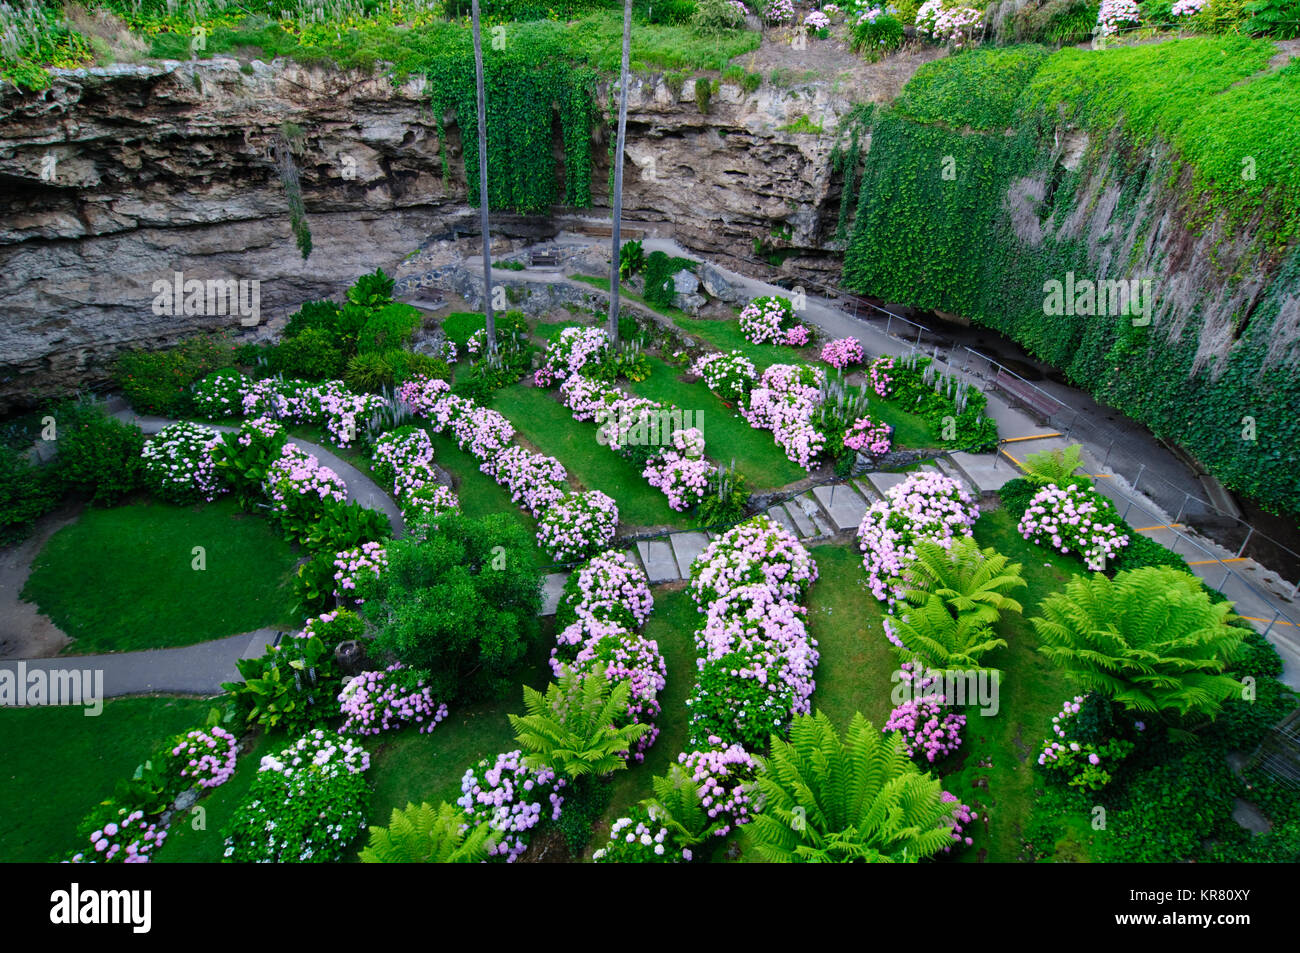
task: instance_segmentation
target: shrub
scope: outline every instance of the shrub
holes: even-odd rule
[[[599,491],[588,491],[583,493],[568,493],[542,513],[538,522],[537,541],[553,560],[560,563],[571,563],[588,557],[608,547],[616,532],[619,520],[617,505],[611,497]]]
[[[495,845],[489,849],[489,855],[513,861],[526,850],[532,830],[545,818],[554,821],[559,819],[565,798],[559,792],[567,788],[567,781],[547,765],[533,769],[525,765],[522,752],[518,749],[478,761],[476,766],[467,769],[461,781],[462,794],[456,803],[467,812],[470,823],[489,823]]]
[[[290,316],[282,332],[282,339],[294,337],[309,329],[322,329],[332,334],[336,332],[340,308],[334,301],[305,301],[298,311]]]
[[[98,505],[113,505],[142,485],[144,436],[138,427],[126,424],[106,415],[100,407],[90,402],[83,402],[56,412],[58,449],[57,474],[66,489],[89,495],[92,503]]]
[[[310,328],[295,337],[283,339],[270,354],[271,367],[278,373],[288,376],[313,381],[334,379],[340,376],[345,365],[344,355],[330,332],[320,328]]]
[[[189,413],[191,399],[190,388],[194,382],[217,370],[231,366],[234,354],[234,347],[223,335],[190,337],[172,348],[158,351],[133,351],[122,354],[118,359],[114,378],[137,413],[179,417]]]
[[[223,684],[222,688],[232,693],[237,712],[246,727],[258,726],[268,731],[282,731],[291,736],[337,717],[339,713],[338,696],[342,687],[342,676],[334,659],[333,646],[327,646],[319,636],[286,639],[259,657],[237,660],[236,666],[244,681]]]
[[[144,482],[164,499],[178,503],[213,500],[227,489],[220,483],[215,466],[214,449],[223,442],[221,434],[207,427],[189,422],[181,422],[167,427],[146,441],[142,451]]]
[[[377,580],[373,597],[367,600],[364,612],[376,628],[375,647],[412,667],[427,670],[434,697],[448,701],[497,695],[513,686],[515,671],[537,633],[536,614],[540,607],[540,572],[535,564],[531,541],[515,519],[500,513],[478,520],[448,513],[439,520],[439,532],[425,541],[405,539],[394,541],[387,546],[388,570]]]
[[[877,9],[862,13],[850,29],[853,50],[872,62],[877,61],[885,55],[901,47],[904,40],[904,25],[900,19]]]
[[[472,825],[464,812],[443,801],[436,810],[425,801],[418,808],[410,802],[404,811],[394,808],[388,828],[371,825],[369,829],[369,845],[359,853],[362,863],[477,863],[485,860],[496,847],[488,821]]]
[[[421,315],[418,309],[404,303],[395,302],[383,306],[370,317],[360,331],[357,344],[358,354],[388,351],[402,348],[421,325]]]
[[[1253,0],[1245,4],[1244,8],[1252,17],[1245,23],[1249,32],[1258,35],[1267,35],[1282,39],[1289,39],[1300,37],[1300,0]],[[1207,12],[1212,18],[1217,11],[1215,3],[1211,2]]]
[[[645,266],[645,259],[641,239],[624,242],[620,250],[620,265],[619,272],[621,280],[627,280],[642,272]]]
[[[345,720],[339,731],[344,734],[375,735],[404,727],[409,723],[418,724],[420,733],[430,733],[448,713],[447,705],[436,703],[425,681],[427,673],[395,663],[384,671],[367,671],[348,682],[339,699]]]
[[[699,35],[712,36],[742,30],[745,26],[745,14],[742,6],[738,7],[734,0],[697,0],[690,22],[693,30]]]
[[[32,464],[23,454],[7,446],[0,445],[0,545],[7,545],[24,538],[33,522],[55,508],[59,504],[60,492],[54,469]]]
[[[223,433],[220,443],[214,446],[212,453],[215,469],[222,482],[234,492],[241,508],[250,511],[263,500],[263,487],[271,465],[280,459],[287,439],[283,427],[266,417],[255,417],[242,422],[237,433]]]
[[[1053,484],[1045,486],[1035,494],[1018,523],[1017,528],[1024,538],[1063,554],[1080,555],[1089,569],[1095,571],[1103,570],[1124,546],[1129,545],[1130,537],[1119,530],[1123,523],[1110,500],[1097,491],[1071,483],[1063,488]]]

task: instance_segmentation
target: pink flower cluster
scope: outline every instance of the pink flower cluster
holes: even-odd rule
[[[1139,22],[1139,8],[1135,0],[1102,0],[1098,12],[1097,24],[1100,28],[1100,36],[1112,36],[1126,26],[1135,25]]]
[[[817,564],[795,536],[766,516],[759,516],[737,525],[712,541],[692,564],[690,588],[696,603],[702,610],[716,600],[723,599],[737,588],[757,584],[768,586],[776,599],[798,600],[818,576]]]
[[[957,749],[961,743],[960,730],[966,726],[966,716],[953,712],[943,713],[947,702],[945,696],[928,691],[936,682],[934,676],[920,674],[920,666],[904,662],[900,667],[900,678],[909,685],[909,699],[893,709],[882,731],[898,731],[903,739],[904,749],[910,758],[924,755],[927,761],[932,763]]]
[[[427,433],[421,429],[410,427],[386,433],[379,437],[374,446],[373,457],[378,472],[393,475],[393,494],[399,499],[433,481],[432,463],[434,455],[432,444]]]
[[[208,730],[198,729],[189,731],[170,753],[184,762],[179,775],[189,779],[201,788],[215,788],[225,783],[234,774],[238,747],[234,735],[219,726]]]
[[[128,813],[122,808],[119,813],[120,821],[107,823],[102,828],[91,833],[88,837],[94,852],[79,852],[69,859],[71,863],[98,863],[103,862],[150,863],[150,853],[164,843],[168,835],[165,830],[160,830],[157,823],[145,822],[143,811],[138,810]]]
[[[214,372],[192,386],[192,398],[196,413],[200,416],[215,420],[243,414],[243,400],[251,389],[252,383],[246,376],[237,371],[228,369]]]
[[[368,750],[332,731],[313,729],[276,754],[264,756],[259,765],[258,772],[275,772],[289,779],[296,773],[309,772],[326,777],[337,777],[343,774],[362,774],[370,767],[370,756]]]
[[[841,338],[830,342],[823,346],[820,356],[821,360],[840,370],[850,365],[860,364],[864,359],[864,353],[860,342],[855,338]]]
[[[245,420],[241,423],[237,441],[240,446],[247,447],[251,446],[256,436],[265,441],[275,440],[285,429],[270,417],[264,415]]]
[[[872,390],[881,398],[888,399],[892,396],[894,379],[893,375],[896,359],[893,355],[886,355],[876,359],[869,365],[868,372],[869,383]]]
[[[461,399],[450,394],[450,386],[447,382],[437,378],[416,377],[404,383],[399,389],[398,394],[399,400],[409,408],[412,413],[429,418],[434,424],[433,431],[440,434],[449,422],[453,413],[457,412],[465,402]]]
[[[511,493],[511,499],[535,517],[561,499],[567,490],[567,472],[563,465],[555,458],[532,452],[518,445],[511,445],[480,466],[481,470],[491,476]]]
[[[843,444],[850,449],[876,457],[882,456],[890,451],[892,444],[892,427],[868,416],[855,419],[853,426],[846,430],[843,437]]]
[[[1078,553],[1091,571],[1102,571],[1121,549],[1129,544],[1129,536],[1121,533],[1113,521],[1102,523],[1104,498],[1095,490],[1071,484],[1063,489],[1052,483],[1038,491],[1031,500],[1017,527],[1024,538],[1063,554]]]
[[[408,525],[435,520],[444,514],[461,511],[458,498],[451,488],[440,484],[429,483],[411,491],[400,502],[402,516]]]
[[[1174,17],[1193,16],[1202,11],[1208,4],[1209,0],[1178,0],[1173,5],[1171,13]]]
[[[588,328],[566,328],[549,342],[540,368],[535,372],[534,379],[537,386],[549,386],[557,381],[561,383],[580,372],[583,367],[594,358],[599,359],[599,354],[610,346],[608,338],[602,327]]]
[[[530,831],[541,821],[544,807],[548,807],[549,819],[559,819],[564,797],[558,792],[566,786],[566,781],[549,768],[531,769],[525,766],[521,750],[500,753],[495,759],[484,759],[466,771],[461,782],[462,795],[456,803],[466,811],[472,825],[487,820],[498,838],[494,854],[505,858],[507,862],[514,862],[527,848]]]
[[[685,511],[698,506],[707,494],[711,479],[717,468],[709,461],[701,457],[685,456],[673,449],[649,459],[642,473],[651,486],[662,491],[668,498],[669,507],[677,511]]]
[[[802,347],[807,345],[810,339],[810,334],[806,326],[801,325],[797,325],[785,331],[781,343],[788,347]]]
[[[593,490],[580,493],[566,493],[540,515],[538,522],[537,539],[553,560],[562,563],[571,563],[608,548],[616,533],[619,519],[618,507],[613,499],[602,492]]]
[[[320,415],[335,446],[347,448],[356,439],[363,426],[367,425],[371,416],[388,405],[384,397],[371,394],[356,394],[349,391],[338,382],[328,382],[319,390]]]
[[[481,461],[490,459],[506,447],[515,434],[514,427],[506,417],[497,411],[475,405],[452,418],[450,425],[453,436],[460,449],[466,451]]]
[[[378,578],[388,566],[385,544],[378,542],[366,542],[359,547],[337,553],[334,560],[336,586],[333,594],[340,603],[349,598],[356,605],[361,606],[365,600],[356,596],[358,583]]]
[[[954,844],[944,848],[944,854],[950,853],[953,846],[972,845],[974,840],[969,836],[964,836],[965,826],[978,818],[978,814],[962,802],[955,796],[946,790],[942,792],[940,800],[942,804],[954,804],[951,814],[951,820],[944,820],[952,829],[951,836]]]
[[[419,733],[430,733],[448,714],[447,704],[436,704],[419,671],[407,669],[400,663],[395,663],[383,671],[365,671],[350,681],[338,697],[344,721],[339,733],[357,735],[377,735],[386,731],[400,729],[410,723],[419,725]]]
[[[829,27],[830,21],[826,14],[820,11],[815,10],[808,13],[805,18],[803,25],[807,32],[811,33]]]
[[[164,428],[145,442],[141,455],[147,480],[164,497],[174,499],[199,498],[209,503],[228,490],[219,480],[212,450],[224,440],[219,432],[196,423],[180,422]]]
[[[752,300],[739,314],[739,324],[741,332],[754,344],[773,343],[783,343],[785,328],[796,319],[790,300],[776,296],[765,296]]]
[[[282,449],[280,458],[273,462],[268,469],[264,487],[273,512],[284,513],[290,511],[292,498],[304,498],[322,501],[330,499],[338,503],[346,502],[348,493],[346,483],[335,471],[319,463],[318,459],[291,443],[286,443]]]
[[[294,638],[303,639],[318,637],[332,646],[352,635],[359,633],[363,628],[358,615],[347,609],[337,609],[314,617],[308,618],[303,629],[294,634]]]
[[[947,548],[956,535],[970,536],[979,512],[973,499],[958,481],[933,471],[921,471],[912,474],[887,491],[887,499],[873,504],[864,515],[857,534],[870,589],[876,598],[891,605],[904,594],[902,573],[915,558],[914,543],[923,537]]]
[[[645,572],[626,554],[617,550],[608,550],[593,557],[581,566],[570,576],[576,591],[571,595],[567,594],[562,598],[579,619],[611,621],[627,618],[637,629],[646,622],[653,608],[653,599]]]
[[[710,820],[723,820],[724,824],[713,832],[715,837],[725,837],[734,828],[746,824],[751,818],[755,787],[754,780],[759,768],[755,758],[737,743],[722,749],[720,739],[714,736],[708,740],[717,747],[678,754],[678,762],[698,786],[702,804]]]
[[[825,446],[825,437],[810,421],[822,403],[821,386],[824,382],[824,373],[816,368],[778,364],[767,368],[758,384],[750,393],[742,414],[752,427],[771,430],[776,441],[786,452],[787,458],[809,471]]]
[[[722,399],[732,401],[743,399],[758,377],[754,364],[740,351],[734,350],[730,352],[713,352],[702,355],[691,366],[690,373],[703,378],[709,389]]]

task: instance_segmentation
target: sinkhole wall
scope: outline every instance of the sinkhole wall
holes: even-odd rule
[[[1182,445],[1227,486],[1282,514],[1300,515],[1300,203],[1300,61],[1271,42],[1215,37],[1100,51],[1025,47],[968,52],[922,67],[892,104],[858,116],[859,181],[847,172],[845,283],[866,294],[964,316],[1006,334],[1098,398]],[[1137,295],[1125,304],[1118,295],[1120,279]],[[1087,296],[1089,284],[1108,294]]]

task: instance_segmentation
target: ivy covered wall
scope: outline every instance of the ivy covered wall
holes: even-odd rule
[[[923,67],[891,106],[864,117],[870,131],[845,258],[845,285],[885,299],[956,313],[1008,335],[1084,389],[1186,448],[1226,485],[1277,512],[1300,516],[1300,192],[1300,166],[1293,153],[1300,131],[1300,60],[1286,60],[1270,42],[1220,37],[1102,51],[1024,47],[961,53]],[[1077,280],[1149,279],[1153,305],[1148,313],[1049,313],[1048,282],[1065,282],[1070,271]]]

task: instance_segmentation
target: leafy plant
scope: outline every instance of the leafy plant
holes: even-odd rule
[[[145,439],[140,429],[107,416],[102,407],[92,401],[82,401],[56,410],[57,473],[67,489],[88,495],[92,503],[98,505],[113,505],[142,485],[143,470],[141,456]]]
[[[485,860],[494,843],[489,822],[483,821],[473,827],[463,811],[444,801],[435,809],[426,801],[418,807],[409,802],[404,811],[394,807],[388,828],[373,826],[369,827],[369,845],[359,853],[362,863],[477,863]]]
[[[627,680],[612,684],[599,675],[585,677],[566,670],[557,681],[549,684],[545,694],[527,686],[523,688],[526,715],[508,715],[528,767],[548,766],[565,776],[575,780],[589,776],[598,778],[626,768],[626,754],[637,740],[652,727],[648,724],[632,722],[621,727],[613,727],[626,711],[631,685]]]
[[[1082,464],[1082,447],[1078,443],[1062,449],[1052,449],[1030,454],[1025,459],[1024,468],[1028,479],[1041,485],[1053,484],[1064,487],[1073,482],[1080,482],[1074,477],[1075,472]]]
[[[940,598],[955,619],[969,618],[979,625],[992,626],[999,621],[1003,612],[1022,612],[1022,605],[1004,594],[1007,590],[1027,587],[1021,575],[1021,566],[991,548],[981,549],[972,537],[954,537],[947,549],[928,539],[917,540],[914,545],[915,559],[903,572],[907,601],[914,606],[921,605],[929,595]]]
[[[620,262],[619,271],[620,279],[625,281],[635,276],[643,271],[645,266],[645,257],[643,252],[641,240],[631,240],[624,243],[620,250]]]
[[[944,598],[937,594],[908,592],[907,597],[910,605],[901,615],[888,617],[885,623],[903,647],[895,649],[903,661],[919,662],[926,668],[941,670],[982,670],[986,668],[981,662],[982,656],[993,649],[1007,646],[1006,640],[994,637],[991,629],[975,611],[954,616]]]
[[[156,351],[135,350],[124,353],[118,359],[115,371],[115,379],[136,413],[178,417],[187,414],[190,403],[190,388],[193,383],[213,372],[231,366],[234,348],[223,335],[201,336],[185,339],[172,348]]]
[[[293,736],[339,715],[339,703],[337,698],[342,686],[342,676],[331,649],[318,636],[307,638],[290,638],[257,658],[237,660],[236,665],[244,682],[222,683],[222,688],[231,693],[240,716],[247,727],[257,725],[269,731],[282,731]]]
[[[283,339],[271,352],[269,358],[273,370],[287,377],[315,381],[338,378],[341,374],[346,360],[339,348],[334,334],[323,328],[307,328],[295,336]]]
[[[764,768],[756,780],[763,807],[748,827],[750,838],[759,854],[770,862],[915,862],[934,855],[951,843],[950,811],[941,800],[941,782],[919,771],[903,751],[899,734],[882,734],[856,712],[842,741],[827,716],[820,711],[814,716],[799,716],[792,722],[789,742],[773,735],[771,756],[759,759]]]

